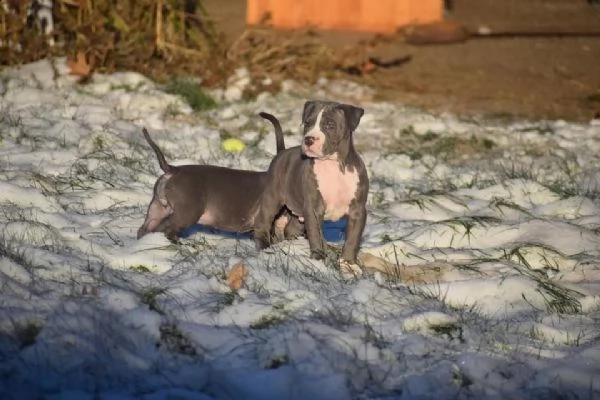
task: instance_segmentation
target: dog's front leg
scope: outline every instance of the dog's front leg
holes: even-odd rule
[[[318,259],[323,259],[325,256],[325,241],[322,228],[322,225],[324,213],[324,206],[323,202],[320,198],[320,194],[316,191],[313,191],[312,194],[305,197],[304,212],[304,225],[310,249],[311,258]]]
[[[300,222],[299,218],[291,215],[284,230],[284,238],[289,240],[290,239],[295,239],[303,235],[305,228],[303,222]]]
[[[352,264],[356,264],[356,261],[362,235],[366,221],[366,209],[363,203],[359,204],[355,204],[351,205],[348,216],[345,236],[346,236],[342,251],[342,261]]]
[[[307,209],[305,213],[305,227],[310,249],[310,256],[314,259],[321,259],[325,258],[325,242],[322,230],[322,218],[315,209]]]

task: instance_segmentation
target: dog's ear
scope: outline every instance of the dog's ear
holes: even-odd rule
[[[309,101],[306,101],[304,105],[303,113],[302,118],[302,125],[306,124],[307,119],[312,115],[315,114],[319,107],[321,103],[322,102],[316,101],[311,101],[313,100]]]
[[[340,105],[340,106],[344,113],[346,118],[346,123],[348,128],[350,132],[354,132],[357,128],[359,124],[360,120],[364,113],[364,109],[351,105],[345,104]]]

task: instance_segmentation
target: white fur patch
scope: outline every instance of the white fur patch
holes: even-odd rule
[[[325,212],[324,219],[332,221],[336,221],[348,214],[350,204],[356,195],[359,179],[358,172],[341,171],[339,165],[338,161],[329,159],[325,160],[314,160],[314,172],[316,177],[318,189],[325,203]]]
[[[325,140],[326,136],[321,130],[320,126],[322,117],[324,110],[321,110],[318,115],[314,126],[310,130],[305,133],[304,137],[309,137],[309,136],[314,138],[314,143],[310,146],[306,146],[303,141],[302,146],[302,151],[306,156],[310,157],[314,157],[318,158],[323,156],[323,147]]]

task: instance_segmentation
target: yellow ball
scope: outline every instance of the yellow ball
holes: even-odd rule
[[[228,138],[222,142],[222,149],[227,152],[236,153],[243,151],[245,147],[245,143],[240,140],[236,138]]]

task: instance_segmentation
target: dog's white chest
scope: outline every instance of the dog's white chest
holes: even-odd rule
[[[325,207],[325,212],[324,219],[332,221],[336,221],[348,214],[350,204],[356,195],[359,179],[359,177],[356,171],[351,172],[347,170],[343,172],[340,170],[338,162],[334,160],[315,160],[313,169],[315,174],[319,191],[324,201]]]

